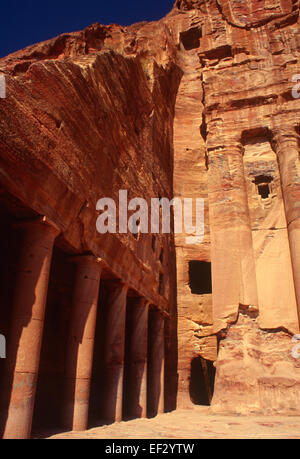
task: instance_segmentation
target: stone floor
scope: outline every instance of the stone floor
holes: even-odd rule
[[[270,416],[233,416],[215,415],[209,413],[209,408],[203,407],[197,407],[187,410],[178,410],[171,413],[160,415],[153,419],[140,419],[94,428],[84,432],[66,432],[49,436],[46,438],[59,439],[174,439],[265,439],[300,439],[300,417]]]

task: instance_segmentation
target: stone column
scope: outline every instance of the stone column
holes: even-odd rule
[[[244,148],[239,142],[233,141],[218,147],[209,142],[207,151],[209,164],[209,213],[211,233],[212,280],[213,288],[213,307],[214,327],[216,332],[227,327],[228,323],[236,320],[240,304],[252,307],[253,312],[258,306],[256,276],[251,226],[246,185],[244,174],[243,156]]]
[[[148,416],[152,417],[158,414],[164,413],[164,364],[165,356],[164,333],[164,318],[161,312],[155,308],[149,311],[149,327],[148,362],[148,402],[147,400],[148,408]]]
[[[147,417],[147,363],[148,341],[148,302],[143,298],[138,298],[135,303],[131,305],[129,312],[131,315],[131,330],[129,354],[128,382],[129,392],[130,417],[137,418]]]
[[[127,293],[128,287],[120,281],[111,281],[109,287],[109,291],[106,302],[106,330],[105,345],[104,368],[104,380],[103,409],[104,419],[109,422],[118,422],[122,421],[123,389],[124,365],[125,341],[126,315],[126,309]]]
[[[30,437],[37,381],[44,322],[45,310],[50,270],[54,241],[60,231],[45,218],[24,223],[19,225],[24,232],[24,237],[16,279],[10,335],[7,344],[7,358],[4,379],[5,383],[1,413],[3,433],[3,438],[25,439]]]
[[[76,263],[76,275],[72,306],[72,314],[68,342],[66,359],[65,380],[63,411],[63,427],[72,430],[87,430],[91,379],[96,322],[100,279],[102,267],[101,260],[91,255],[71,258],[70,261]]]
[[[289,239],[290,248],[293,271],[295,290],[298,309],[298,316],[300,322],[300,156],[300,142],[299,137],[294,129],[279,128],[274,130],[274,145],[278,160],[283,194]]]

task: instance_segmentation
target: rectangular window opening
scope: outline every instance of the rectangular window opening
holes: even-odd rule
[[[202,261],[195,260],[189,262],[189,286],[191,290],[192,294],[211,294],[212,292],[211,268],[211,263]]]
[[[258,190],[259,194],[262,198],[263,199],[267,199],[269,197],[270,193],[270,188],[268,184],[260,184],[262,185],[258,185]]]

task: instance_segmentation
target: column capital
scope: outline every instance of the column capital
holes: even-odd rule
[[[68,259],[69,262],[78,264],[79,265],[94,265],[94,266],[99,268],[99,269],[103,268],[104,264],[105,264],[102,258],[97,257],[91,254],[89,255],[82,255],[70,256]]]
[[[139,296],[135,298],[135,305],[138,307],[145,308],[149,308],[149,306],[151,303],[147,298],[140,296]]]
[[[168,311],[164,310],[161,311],[161,312],[164,318],[165,319],[169,319],[170,317],[170,315]]]
[[[162,319],[168,319],[170,316],[169,312],[161,306],[157,306],[154,304],[150,302],[148,302],[148,307],[154,312],[162,317]]]
[[[127,282],[121,279],[119,279],[115,278],[117,279],[111,279],[107,281],[107,284],[110,286],[121,287],[125,289],[128,289],[129,287]]]
[[[281,153],[281,146],[286,143],[296,143],[298,147],[300,144],[300,137],[297,132],[295,128],[296,127],[277,127],[272,130],[272,143],[274,148],[277,153]]]
[[[144,307],[149,309],[150,304],[150,300],[149,300],[145,298],[143,298],[144,300]]]
[[[15,222],[13,226],[16,228],[27,229],[34,228],[38,228],[38,227],[47,229],[50,233],[51,231],[55,237],[61,232],[61,231],[57,225],[51,220],[48,217],[44,216],[38,216],[40,217],[30,219],[26,219]]]
[[[207,151],[208,155],[227,154],[233,154],[241,156],[243,156],[244,152],[244,147],[242,143],[238,141],[234,140],[231,141],[221,142],[216,143],[212,140],[207,142]]]

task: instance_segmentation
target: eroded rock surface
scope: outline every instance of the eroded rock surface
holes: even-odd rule
[[[160,239],[158,247],[164,246],[167,258],[163,269],[166,281],[165,306],[170,315],[167,367],[176,368],[176,322],[178,317],[178,407],[190,405],[191,361],[200,357],[204,366],[216,361],[217,370],[213,405],[217,410],[244,413],[254,411],[299,413],[299,362],[291,357],[291,337],[299,331],[300,291],[300,207],[299,123],[300,101],[292,96],[292,76],[300,73],[299,1],[295,0],[177,0],[172,11],[159,22],[135,24],[129,27],[94,24],[82,32],[70,33],[20,51],[0,60],[0,71],[5,73],[9,97],[0,104],[1,183],[3,187],[33,208],[38,213],[46,214],[63,229],[63,245],[76,251],[91,251],[101,257],[119,274],[156,301],[161,267],[152,257],[151,248],[117,233],[99,243],[94,223],[96,200],[102,196],[116,197],[118,189],[131,189],[132,196],[157,197],[205,198],[205,236],[201,244],[186,244],[186,234],[175,235],[177,278],[177,312],[172,304],[175,279],[173,238]],[[194,294],[189,272],[191,260],[202,263],[201,268],[212,271],[212,289],[201,284]],[[173,377],[172,392],[176,391],[176,382]]]

